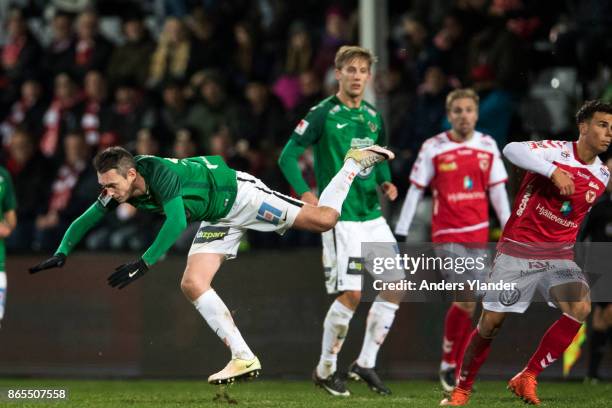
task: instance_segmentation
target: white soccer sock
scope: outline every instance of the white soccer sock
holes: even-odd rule
[[[326,206],[332,208],[341,214],[342,205],[347,196],[354,179],[362,169],[357,162],[352,159],[347,159],[340,170],[332,179],[320,195],[318,206]]]
[[[232,358],[236,358],[248,360],[253,359],[254,355],[244,340],[241,334],[235,324],[228,309],[222,300],[212,288],[205,292],[197,299],[193,303],[195,307],[211,328],[230,349],[232,354]]]
[[[317,376],[323,379],[327,378],[336,371],[337,361],[337,356],[341,349],[348,331],[350,321],[354,313],[354,311],[345,306],[340,301],[335,300],[331,305],[326,316],[323,326],[322,347],[321,357],[316,369]]]
[[[374,301],[369,311],[366,325],[366,329],[362,349],[357,361],[358,365],[364,368],[374,368],[376,363],[377,354],[387,335],[393,323],[396,312],[399,306],[393,303],[386,301],[379,297]]]
[[[4,318],[5,309],[6,295],[7,281],[6,274],[4,271],[0,271],[0,320]]]

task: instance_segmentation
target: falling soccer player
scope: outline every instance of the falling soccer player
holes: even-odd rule
[[[485,255],[489,234],[489,214],[488,197],[492,203],[502,228],[511,214],[505,185],[507,174],[496,143],[492,137],[474,130],[478,119],[479,97],[472,89],[458,89],[449,93],[446,100],[447,117],[451,125],[451,130],[437,135],[424,142],[410,175],[411,186],[406,196],[395,231],[396,235],[407,236],[419,202],[426,187],[430,185],[433,193],[432,241],[437,244],[435,249],[449,255],[477,258]],[[464,348],[472,330],[472,319],[476,308],[475,293],[463,293],[449,308],[445,317],[442,347],[443,352],[439,372],[440,381],[444,390],[449,392],[454,389],[458,372],[457,361],[461,359]],[[459,274],[447,269],[440,271],[447,281],[471,280],[485,282],[488,269],[475,267]],[[458,206],[460,216],[456,216]]]
[[[163,158],[152,156],[133,156],[122,147],[111,147],[99,153],[93,161],[103,191],[95,203],[70,225],[54,255],[30,269],[31,273],[64,265],[67,257],[89,229],[98,223],[108,211],[126,202],[142,210],[164,214],[166,219],[153,243],[139,259],[119,266],[108,278],[109,285],[121,289],[143,276],[168,250],[179,237],[190,221],[202,221],[188,255],[186,268],[181,281],[181,289],[210,327],[231,350],[231,359],[224,369],[208,378],[210,384],[225,384],[241,378],[257,376],[261,369],[260,363],[243,338],[224,303],[211,286],[212,280],[224,260],[235,258],[241,238],[247,229],[284,233],[289,227],[316,232],[323,232],[333,227],[340,216],[342,205],[357,174],[381,161],[393,159],[393,153],[376,145],[363,149],[353,149],[348,152],[343,165],[322,195],[318,206],[309,205],[269,189],[266,185],[252,175],[230,169],[219,156],[202,156],[183,159]]]
[[[580,138],[574,142],[545,140],[537,142],[510,143],[503,150],[504,155],[515,165],[526,170],[520,189],[498,246],[498,251],[490,278],[491,282],[507,282],[516,284],[516,289],[505,291],[488,291],[483,298],[483,310],[478,326],[472,333],[464,355],[457,386],[449,397],[442,400],[440,405],[461,406],[468,403],[476,375],[490,352],[492,340],[499,331],[507,312],[524,313],[529,306],[537,288],[546,300],[560,310],[562,315],[544,334],[537,349],[523,370],[509,380],[508,389],[527,403],[539,405],[540,400],[537,394],[537,376],[560,357],[575,336],[590,312],[591,306],[588,284],[584,275],[573,259],[573,248],[582,222],[598,197],[604,193],[611,173],[597,156],[607,150],[612,140],[612,105],[596,100],[586,102],[575,115]]]

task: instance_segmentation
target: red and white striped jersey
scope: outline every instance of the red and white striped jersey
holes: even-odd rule
[[[570,196],[562,196],[557,188],[548,177],[528,171],[524,177],[514,203],[510,217],[503,232],[498,249],[502,252],[515,256],[540,258],[539,254],[544,258],[559,257],[573,259],[573,247],[582,222],[599,196],[603,194],[608,183],[610,172],[597,157],[592,164],[587,164],[578,157],[576,142],[546,140],[535,142],[522,142],[529,147],[532,153],[566,171],[572,175],[576,191]]]
[[[489,136],[476,131],[467,142],[454,142],[446,131],[429,139],[423,145],[411,172],[410,182],[421,188],[431,186],[433,197],[432,234],[432,242],[487,242],[488,238],[489,215],[487,191],[490,186],[507,181],[507,175],[496,142]]]

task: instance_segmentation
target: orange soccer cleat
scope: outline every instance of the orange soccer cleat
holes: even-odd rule
[[[443,399],[440,403],[440,406],[462,406],[467,405],[471,394],[471,391],[464,390],[456,386],[448,398]]]
[[[536,405],[540,405],[540,400],[537,395],[537,381],[534,375],[522,370],[521,372],[514,376],[509,382],[507,388],[526,403]]]

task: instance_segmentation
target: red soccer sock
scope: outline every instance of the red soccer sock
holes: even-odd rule
[[[572,341],[582,324],[564,313],[556,322],[552,324],[542,338],[537,349],[529,361],[525,370],[535,376],[539,375],[542,370],[550,365],[559,358]]]
[[[460,338],[460,341],[458,341],[459,345],[457,349],[457,353],[455,358],[456,364],[457,362],[456,369],[456,376],[459,377],[462,363],[463,361],[465,352],[473,330],[471,318],[465,322]]]
[[[486,360],[490,351],[491,347],[492,338],[485,338],[480,335],[477,328],[472,331],[469,342],[466,349],[460,376],[459,375],[458,387],[464,390],[471,391],[474,382],[479,369]]]
[[[464,337],[467,337],[471,331],[471,318],[469,313],[453,304],[448,310],[446,316],[445,321],[443,343],[443,352],[442,361],[450,365],[454,365],[457,364],[457,358],[461,352],[461,348],[465,343]]]

